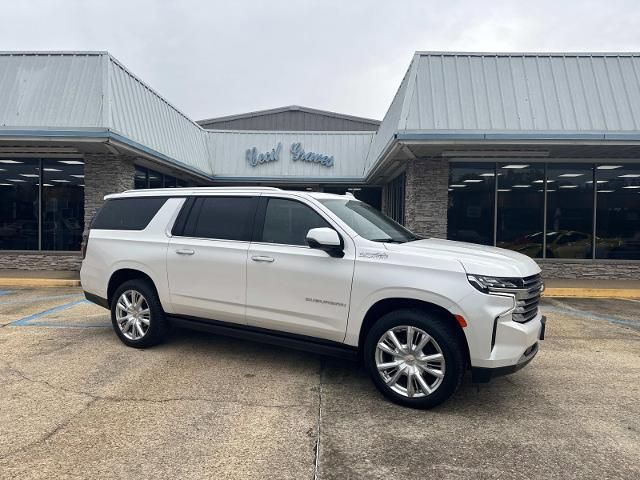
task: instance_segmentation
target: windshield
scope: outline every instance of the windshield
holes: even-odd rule
[[[395,243],[403,243],[420,239],[419,237],[367,204],[361,201],[345,199],[323,199],[318,200],[336,215],[358,234],[368,240],[380,242]]]

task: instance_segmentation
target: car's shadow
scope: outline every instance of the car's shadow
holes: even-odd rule
[[[161,348],[174,349],[185,349],[185,354],[196,351],[201,355],[224,361],[226,356],[238,362],[238,352],[242,352],[242,361],[257,367],[264,363],[287,369],[287,375],[308,375],[310,367],[318,377],[318,386],[322,384],[323,395],[327,398],[347,401],[356,409],[365,405],[373,410],[394,408],[407,409],[393,406],[374,386],[362,362],[345,360],[288,348],[180,328],[174,328],[170,338]],[[454,412],[459,415],[467,413],[475,416],[504,414],[511,412],[516,416],[518,408],[527,408],[536,401],[533,397],[542,395],[534,375],[525,369],[510,376],[497,378],[486,384],[472,384],[470,371],[465,376],[456,394],[446,402],[430,411],[443,413]]]

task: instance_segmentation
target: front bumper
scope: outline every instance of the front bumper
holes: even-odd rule
[[[496,377],[511,374],[523,368],[531,362],[538,352],[540,340],[544,340],[546,327],[546,317],[541,316],[540,321],[540,325],[541,325],[538,336],[538,340],[533,345],[529,346],[515,364],[491,368],[489,367],[472,367],[472,383],[485,383]]]

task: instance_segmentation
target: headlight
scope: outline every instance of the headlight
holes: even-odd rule
[[[469,274],[467,276],[469,282],[478,290],[484,293],[488,293],[493,289],[513,289],[522,288],[519,284],[519,279],[511,278],[505,278],[485,276],[481,275]]]

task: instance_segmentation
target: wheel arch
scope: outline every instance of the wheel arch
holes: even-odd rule
[[[134,268],[127,268],[129,267],[116,270],[110,276],[107,287],[107,301],[110,308],[111,304],[115,292],[118,288],[123,283],[129,280],[138,279],[143,279],[149,281],[155,290],[157,295],[158,290],[156,285],[151,276],[141,270]]]
[[[407,308],[419,309],[425,312],[438,316],[447,321],[455,333],[458,340],[463,347],[463,353],[468,366],[470,363],[470,353],[467,339],[462,327],[454,315],[449,310],[442,306],[435,303],[420,299],[405,297],[390,297],[379,300],[369,307],[363,318],[358,337],[358,350],[362,353],[365,340],[368,332],[378,319],[392,311]]]

